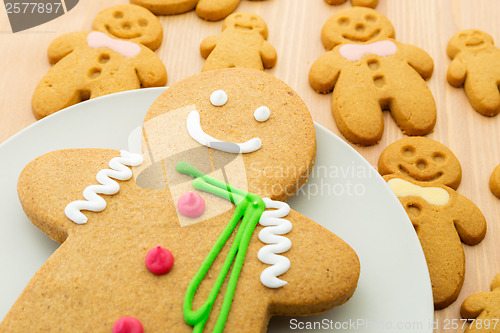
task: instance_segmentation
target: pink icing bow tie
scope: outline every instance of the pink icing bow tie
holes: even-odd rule
[[[340,54],[345,58],[351,61],[357,61],[361,59],[364,55],[373,54],[378,55],[384,57],[389,56],[395,54],[397,50],[397,46],[394,42],[387,40],[366,44],[348,44],[342,45],[339,49]]]
[[[105,47],[110,49],[120,54],[125,57],[134,57],[141,52],[141,48],[138,44],[128,41],[121,40],[112,38],[105,34],[101,32],[94,31],[87,34],[87,43],[89,47],[94,48],[101,48]]]

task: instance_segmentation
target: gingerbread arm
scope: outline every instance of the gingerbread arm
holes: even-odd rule
[[[489,302],[491,295],[489,292],[483,292],[472,295],[465,299],[461,306],[460,311],[461,316],[466,319],[472,319],[477,318],[480,314],[486,307]]]
[[[374,8],[377,6],[378,2],[378,0],[352,0],[352,5],[355,6],[362,6],[367,7]]]
[[[447,80],[449,84],[455,87],[460,87],[464,84],[467,73],[467,67],[460,55],[452,60],[448,68],[447,75]]]
[[[271,68],[275,66],[277,59],[277,53],[275,49],[268,41],[264,41],[261,48],[260,52],[264,67],[265,68]]]
[[[55,151],[41,156],[29,163],[22,172],[18,181],[18,195],[24,211],[32,223],[54,240],[60,243],[64,242],[70,232],[89,226],[87,225],[78,225],[71,221],[65,214],[65,207],[72,201],[84,199],[82,195],[83,191],[86,187],[97,183],[96,176],[100,170],[109,168],[108,163],[112,158],[119,156],[119,152],[114,150],[94,149],[73,149]]]
[[[423,50],[415,46],[409,44],[397,43],[398,49],[402,53],[404,57],[407,61],[409,65],[417,71],[425,80],[429,79],[432,75],[433,71],[433,61],[429,54]]]
[[[487,228],[486,221],[483,214],[479,209],[472,201],[461,195],[457,194],[453,200],[459,201],[455,205],[454,220],[454,224],[461,239],[466,245],[475,245],[482,241],[486,233]]]
[[[333,90],[337,80],[340,74],[340,68],[335,64],[339,64],[335,51],[329,51],[318,58],[313,64],[310,70],[309,75],[309,82],[313,89],[320,93],[327,93]]]
[[[71,32],[58,37],[50,43],[47,53],[50,63],[54,64],[70,53],[78,46],[86,43],[86,37],[89,32]]]
[[[140,81],[142,87],[155,87],[164,86],[167,81],[167,73],[164,65],[160,59],[153,51],[146,47],[141,45],[141,53],[137,57],[135,64],[136,71]]]
[[[200,53],[203,58],[207,59],[210,54],[214,49],[216,47],[217,43],[218,36],[217,35],[213,35],[205,38],[200,45]]]

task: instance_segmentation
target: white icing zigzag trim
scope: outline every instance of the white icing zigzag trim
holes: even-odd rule
[[[106,201],[97,194],[113,195],[117,193],[120,188],[119,184],[111,178],[117,179],[122,181],[131,179],[132,175],[132,170],[128,166],[137,166],[143,163],[143,158],[141,154],[136,154],[123,150],[120,151],[121,157],[114,157],[109,163],[110,169],[105,169],[98,172],[96,178],[101,185],[92,185],[88,187],[83,191],[83,195],[86,200],[80,200],[69,203],[65,208],[65,214],[69,219],[78,224],[84,224],[89,220],[80,210],[86,210],[95,212],[99,212],[105,209],[106,205]]]
[[[261,274],[260,279],[264,286],[271,288],[278,288],[284,286],[287,282],[276,277],[285,273],[290,267],[290,260],[284,256],[277,254],[286,252],[290,249],[292,244],[290,240],[282,235],[286,234],[292,230],[292,223],[282,217],[289,215],[290,209],[288,204],[278,201],[274,201],[268,198],[263,198],[266,208],[275,208],[276,210],[265,211],[261,216],[259,223],[265,227],[259,232],[259,238],[263,243],[270,244],[261,248],[258,253],[258,259],[263,263],[273,265],[263,270]]]

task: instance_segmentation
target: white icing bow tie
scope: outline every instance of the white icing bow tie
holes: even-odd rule
[[[385,40],[366,44],[348,44],[342,45],[339,49],[340,54],[345,58],[351,61],[357,61],[361,59],[364,55],[373,54],[378,55],[384,57],[392,55],[397,52],[397,47],[395,43],[389,40]]]

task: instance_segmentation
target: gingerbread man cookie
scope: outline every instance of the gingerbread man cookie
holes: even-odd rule
[[[314,163],[316,148],[314,125],[306,105],[289,86],[264,72],[250,69],[224,69],[199,74],[176,83],[161,95],[148,111],[142,129],[131,134],[131,152],[99,149],[79,149],[56,151],[37,158],[25,168],[19,179],[18,190],[23,209],[34,224],[62,245],[36,274],[0,325],[0,331],[19,332],[51,331],[94,332],[130,327],[146,332],[189,331],[264,332],[272,315],[303,315],[321,312],[346,302],[353,295],[359,275],[359,261],[354,251],[340,238],[290,208],[284,201],[295,193],[306,181]]]
[[[485,116],[496,116],[500,111],[500,94],[498,86],[500,79],[500,50],[494,45],[493,38],[488,34],[479,30],[468,29],[460,31],[451,38],[447,47],[447,54],[452,60],[448,69],[447,75],[447,79],[450,84],[455,87],[464,87],[467,96],[472,106],[476,111]]]
[[[378,2],[378,0],[352,0],[352,6],[361,6],[374,8],[377,6]],[[329,4],[334,5],[338,5],[342,4],[346,2],[346,0],[324,0]]]
[[[142,44],[155,51],[161,44],[163,37],[163,29],[157,17],[143,7],[130,4],[123,4],[110,7],[103,10],[96,16],[92,27],[94,30],[102,32],[114,37],[133,42]]]
[[[448,186],[458,187],[461,179],[461,167],[454,154],[441,144],[433,140],[426,138],[413,137],[400,140],[392,144],[383,151],[379,160],[379,171],[402,204],[414,226],[425,255],[431,279],[435,309],[440,309],[448,306],[456,300],[463,284],[465,273],[465,255],[461,242],[470,245],[476,245],[484,238],[487,228],[485,218],[477,206],[471,201]]]
[[[239,4],[240,0],[226,0],[222,1],[218,0],[129,0],[133,3],[145,7],[155,14],[160,15],[172,15],[184,13],[195,9],[198,16],[203,19],[210,21],[218,21],[224,19],[236,9]],[[252,0],[256,2],[261,0]]]
[[[394,40],[394,29],[390,21],[380,13],[370,8],[360,7],[353,7],[339,11],[329,18],[323,27],[321,35],[323,44],[328,51],[314,62],[309,73],[309,83],[318,93],[327,93],[333,90],[332,103],[332,112],[338,127],[342,134],[351,142],[362,145],[374,145],[382,138],[384,126],[382,110],[390,110],[393,118],[406,135],[425,135],[433,130],[436,120],[436,108],[433,96],[425,81],[431,77],[433,70],[433,61],[426,52],[412,45],[400,43]]]
[[[166,69],[162,62],[154,52],[143,45],[128,41],[113,38],[101,32],[93,31],[91,32],[76,32],[68,33],[57,38],[49,45],[48,54],[50,63],[54,65],[41,80],[35,90],[32,97],[32,106],[35,117],[39,119],[82,101],[117,92],[145,87],[162,86],[166,84],[167,76]]]
[[[267,25],[263,19],[256,14],[244,12],[230,14],[224,21],[221,34],[210,36],[204,39],[200,46],[200,53],[206,60],[204,65],[202,71],[224,68],[239,67],[259,69],[270,68],[276,64],[277,58],[277,53],[273,46],[267,41],[268,33]]]
[[[496,197],[500,199],[500,165],[498,165],[493,171],[489,181],[489,186],[491,191]]]
[[[500,332],[500,326],[499,322],[500,316],[500,274],[497,274],[491,284],[491,291],[478,293],[468,297],[462,304],[460,310],[461,316],[466,319],[474,319],[470,326],[466,329],[465,333],[496,333]]]
[[[456,190],[461,183],[462,173],[461,166],[457,158],[449,148],[437,141],[423,137],[409,137],[397,141],[388,146],[381,154],[378,163],[378,170],[381,175],[393,174],[397,176],[427,183],[431,185],[443,184]]]

